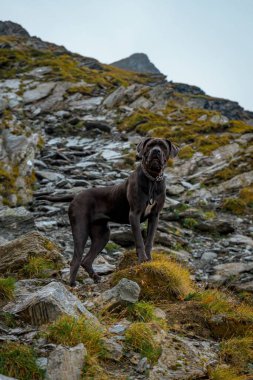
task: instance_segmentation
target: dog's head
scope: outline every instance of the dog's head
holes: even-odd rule
[[[160,173],[163,169],[167,161],[170,157],[174,157],[178,154],[179,148],[174,145],[171,141],[167,139],[155,138],[146,138],[141,141],[137,146],[137,159],[141,159],[150,171],[156,173]]]

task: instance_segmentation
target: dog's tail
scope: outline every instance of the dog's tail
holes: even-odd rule
[[[71,202],[74,198],[76,194],[67,194],[69,195],[61,196],[56,196],[44,195],[40,195],[36,196],[36,200],[47,200],[53,202]]]

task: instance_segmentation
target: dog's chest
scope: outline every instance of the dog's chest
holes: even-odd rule
[[[155,201],[154,200],[152,204],[148,203],[145,209],[144,213],[144,217],[146,217],[150,215],[154,207],[156,206],[157,202]]]

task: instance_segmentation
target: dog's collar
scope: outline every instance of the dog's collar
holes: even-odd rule
[[[141,162],[141,167],[143,172],[147,178],[154,182],[160,182],[164,179],[164,175],[163,173],[156,177],[151,176],[147,171],[145,168],[143,164],[143,162]]]

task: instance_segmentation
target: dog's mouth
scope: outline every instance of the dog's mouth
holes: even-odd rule
[[[162,168],[162,163],[160,158],[156,157],[152,157],[149,161],[148,165],[151,170],[156,171],[160,171]]]

